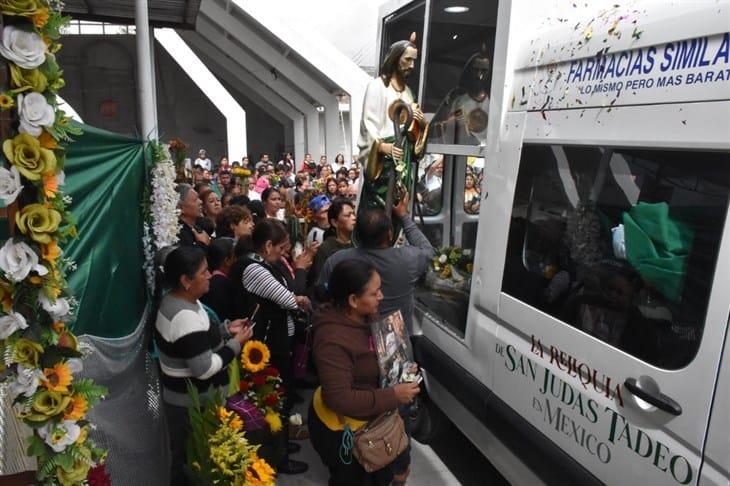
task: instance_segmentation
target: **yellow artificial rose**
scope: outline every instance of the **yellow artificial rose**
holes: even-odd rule
[[[30,410],[18,414],[20,418],[30,421],[37,422],[42,422],[65,411],[71,401],[71,397],[58,392],[41,389],[36,395]]]
[[[66,486],[70,486],[80,484],[87,478],[89,470],[91,466],[91,451],[86,447],[80,446],[76,448],[77,452],[84,456],[84,459],[76,459],[70,469],[66,469],[60,466],[56,468],[56,475],[61,485]]]
[[[42,10],[46,10],[43,3],[39,0],[0,0],[0,12],[5,15],[18,16],[31,17],[37,14]]]
[[[3,146],[3,152],[10,163],[16,166],[21,174],[28,179],[32,181],[38,181],[45,173],[54,173],[56,166],[56,158],[54,152],[41,147],[39,140],[32,136],[26,133],[21,133],[15,137],[4,141]]]
[[[38,69],[24,69],[10,62],[11,77],[12,85],[17,92],[21,92],[30,90],[32,91],[41,93],[46,90],[48,84],[46,76]]]
[[[16,213],[16,223],[19,230],[25,235],[30,237],[35,241],[42,244],[49,244],[53,241],[52,234],[58,231],[59,224],[61,223],[62,217],[59,212],[42,204],[35,203],[27,205],[18,213]]]
[[[43,351],[43,347],[37,343],[21,337],[13,346],[12,361],[23,365],[29,368],[35,368],[38,364],[40,355]]]

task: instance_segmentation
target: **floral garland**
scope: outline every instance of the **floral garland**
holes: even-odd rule
[[[145,199],[147,203],[144,209],[143,238],[143,247],[145,260],[144,267],[149,292],[152,296],[155,291],[155,269],[154,258],[157,251],[165,247],[178,243],[179,221],[178,194],[175,190],[177,173],[175,165],[172,160],[169,148],[161,143],[154,141],[149,143],[152,151],[152,167],[150,171],[150,186],[148,190],[149,195]]]
[[[81,131],[58,106],[57,91],[64,86],[63,74],[56,61],[61,29],[69,20],[61,14],[59,3],[45,0],[0,0],[0,12],[4,26],[0,40],[0,56],[6,59],[10,72],[10,90],[0,94],[0,109],[18,117],[17,134],[1,142],[5,162],[0,169],[0,196],[15,217],[18,233],[0,248],[0,378],[7,382],[18,418],[34,430],[28,441],[27,453],[37,459],[37,481],[45,485],[70,485],[107,477],[102,467],[107,452],[98,449],[88,437],[89,429],[94,427],[84,416],[108,392],[89,379],[78,379],[73,376],[82,370],[82,354],[76,337],[68,328],[76,303],[66,282],[66,273],[75,269],[75,264],[65,257],[58,244],[76,236],[75,219],[67,208],[72,200],[59,189],[64,183],[65,146]]]

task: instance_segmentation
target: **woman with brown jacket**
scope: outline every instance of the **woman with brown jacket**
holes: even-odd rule
[[[321,385],[315,392],[309,410],[309,430],[311,442],[330,472],[329,486],[370,485],[389,485],[394,474],[390,465],[374,473],[367,473],[355,459],[343,457],[340,453],[344,424],[349,425],[353,432],[384,412],[397,409],[398,405],[410,403],[419,391],[418,383],[406,383],[383,389],[379,389],[379,370],[369,324],[378,314],[378,307],[383,297],[380,287],[380,276],[373,267],[362,261],[346,260],[335,266],[327,287],[333,303],[319,307],[314,319],[313,353]]]

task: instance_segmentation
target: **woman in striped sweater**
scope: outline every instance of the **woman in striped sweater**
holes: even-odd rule
[[[197,247],[181,246],[171,252],[165,260],[164,269],[165,281],[170,290],[161,300],[156,322],[155,338],[159,351],[163,390],[163,399],[167,418],[171,452],[171,485],[183,485],[187,483],[184,471],[186,439],[190,431],[187,409],[191,404],[186,389],[188,380],[197,388],[203,403],[219,390],[224,392],[228,384],[227,365],[240,353],[242,344],[252,336],[252,330],[247,321],[240,319],[218,326],[212,325],[199,300],[209,289],[210,274],[204,251]]]
[[[254,319],[255,323],[254,332],[256,339],[266,342],[271,352],[271,363],[279,370],[285,390],[292,390],[291,371],[290,341],[294,335],[294,322],[291,313],[298,309],[308,312],[310,307],[309,299],[305,296],[298,296],[289,288],[285,277],[276,265],[289,245],[289,236],[283,224],[275,219],[266,218],[255,225],[251,238],[253,251],[245,256],[242,263],[243,267],[242,282],[247,304],[252,307],[259,306]],[[307,465],[303,462],[290,460],[287,453],[281,464],[277,465],[278,472],[286,474],[298,474],[307,471]],[[288,412],[291,401],[287,398],[284,413],[284,425],[283,436],[288,438]],[[294,452],[299,448],[294,444],[290,444],[287,451]],[[246,315],[251,315],[252,309]]]

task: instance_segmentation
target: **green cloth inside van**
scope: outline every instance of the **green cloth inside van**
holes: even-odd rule
[[[623,221],[625,232],[625,244],[629,263],[639,272],[646,282],[658,290],[666,298],[672,301],[678,301],[682,294],[689,255],[691,250],[694,233],[689,227],[670,217],[668,203],[644,203],[640,202],[629,211],[623,214]]]

